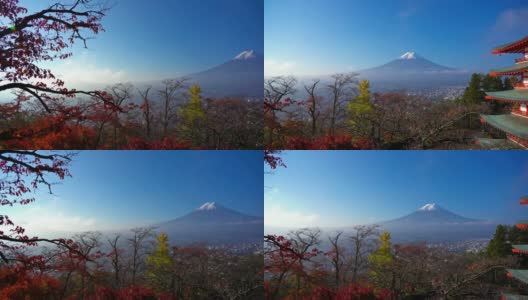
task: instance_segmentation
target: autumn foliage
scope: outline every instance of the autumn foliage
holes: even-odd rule
[[[135,228],[129,232],[103,235],[99,232],[83,232],[64,238],[53,239],[32,235],[5,215],[0,215],[0,300],[55,299],[75,300],[79,299],[102,300],[112,299],[135,300],[140,299],[165,300],[188,299],[206,300],[211,299],[256,299],[263,294],[262,272],[263,266],[263,256],[250,250],[237,249],[233,253],[229,247],[212,249],[197,245],[173,247],[166,235],[160,234],[156,240],[155,227]],[[53,184],[71,176],[69,169],[74,154],[65,152],[11,151],[0,150],[0,172],[4,175],[0,185],[0,206],[7,208],[13,206],[27,206],[38,200],[33,195],[40,190],[51,192]]]
[[[358,79],[361,74],[353,73],[332,74],[329,78],[300,81],[291,76],[278,76],[269,78],[265,81],[264,130],[264,143],[266,148],[272,149],[295,150],[339,150],[384,149],[388,150],[407,149],[474,149],[474,140],[480,125],[474,123],[479,113],[488,113],[496,108],[488,103],[469,105],[457,101],[440,98],[434,99],[413,95],[405,91],[372,92],[370,82]]]
[[[351,285],[347,287],[342,287],[335,291],[331,289],[322,287],[315,288],[310,295],[302,298],[304,300],[337,300],[360,299],[367,299],[386,300],[395,299],[393,294],[390,290],[386,289],[376,290],[376,288],[372,286],[361,286]]]
[[[322,137],[316,137],[311,139],[307,138],[291,138],[287,140],[286,145],[286,149],[293,150],[367,150],[371,150],[375,149],[375,145],[369,140],[365,138],[355,139],[352,135],[336,136],[327,135]]]
[[[42,63],[66,60],[73,56],[72,47],[80,42],[86,48],[90,39],[104,32],[103,21],[109,9],[105,1],[91,0],[78,0],[56,3],[41,11],[32,12],[20,5],[19,0],[5,0],[0,3],[0,18],[7,22],[0,26],[0,91],[4,95],[12,94],[12,101],[0,103],[0,149],[223,149],[262,149],[262,107],[257,102],[248,102],[244,99],[204,99],[199,86],[187,84],[188,78],[164,80],[160,89],[149,87],[142,91],[127,83],[119,83],[99,90],[85,91],[67,87],[68,83],[57,77],[52,70],[41,67]]]

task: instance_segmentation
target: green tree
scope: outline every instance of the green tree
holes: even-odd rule
[[[491,76],[488,74],[482,77],[481,76],[482,86],[482,90],[486,92],[489,92],[500,91],[504,90],[504,86],[501,77],[495,76]]]
[[[497,258],[504,257],[511,253],[511,245],[508,241],[508,230],[507,226],[503,225],[498,225],[495,233],[486,250],[487,255],[492,258]]]
[[[482,103],[485,99],[485,95],[482,89],[482,75],[480,74],[474,73],[471,78],[470,82],[463,95],[461,100],[462,104],[467,105]]]
[[[150,286],[158,292],[167,291],[171,290],[172,280],[173,260],[169,250],[168,237],[166,233],[160,233],[157,237],[157,246],[153,252],[146,257],[146,267],[145,276]]]
[[[371,102],[370,82],[367,80],[363,80],[358,84],[359,90],[359,95],[352,101],[348,103],[347,109],[350,117],[349,122],[349,126],[351,127],[352,133],[361,136],[370,136],[374,134],[372,125],[369,116],[373,111],[373,106]]]
[[[514,88],[513,85],[515,82],[515,77],[510,77],[506,76],[508,77],[504,77],[503,89],[506,90],[512,90]]]
[[[371,279],[377,287],[383,288],[392,286],[392,275],[390,270],[392,266],[394,258],[391,252],[391,236],[389,232],[384,232],[379,237],[380,241],[380,245],[375,251],[375,252],[369,255],[370,271],[370,275]]]
[[[199,145],[204,142],[204,130],[206,118],[206,113],[203,105],[200,86],[195,84],[190,87],[188,93],[189,101],[182,106],[179,111],[179,115],[180,123],[179,130],[183,138],[193,143],[194,146]]]
[[[484,76],[481,76],[481,82],[482,90],[485,92],[492,92],[501,91],[505,90],[504,84],[501,77],[497,76],[491,76],[488,74]],[[500,113],[504,105],[502,102],[496,101],[488,101],[488,106],[494,114],[495,113]]]
[[[364,80],[359,83],[359,95],[352,101],[348,105],[348,110],[351,115],[352,119],[351,118],[351,123],[355,123],[355,117],[372,111],[373,107],[370,101],[371,100],[370,83],[368,80]]]

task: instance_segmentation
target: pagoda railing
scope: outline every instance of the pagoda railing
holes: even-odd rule
[[[510,134],[506,134],[507,138],[521,146],[526,149],[528,149],[528,141],[526,141],[520,138]],[[522,222],[518,224],[515,226],[521,229],[523,229],[520,227],[526,228],[528,227],[527,224],[522,224]]]
[[[513,86],[516,88],[527,88],[528,86],[526,84],[522,83],[515,83]]]
[[[528,58],[527,58],[523,56],[523,57],[515,59],[515,62],[518,63],[522,63],[528,61]]]
[[[521,107],[514,107],[511,112],[512,114],[521,116],[525,117],[528,116],[528,112],[527,111],[523,111],[519,108]]]

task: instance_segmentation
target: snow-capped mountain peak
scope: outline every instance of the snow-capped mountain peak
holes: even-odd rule
[[[437,209],[437,207],[436,203],[430,203],[425,205],[420,208],[419,207],[419,211],[432,211]]]
[[[205,211],[215,210],[217,208],[215,202],[207,202],[198,208],[198,210]]]
[[[257,57],[254,50],[246,50],[237,55],[234,59],[235,60],[245,60]]]
[[[417,54],[414,52],[407,52],[401,56],[400,55],[400,59],[404,59],[405,61],[405,59],[409,60],[411,59],[415,59],[417,58]]]

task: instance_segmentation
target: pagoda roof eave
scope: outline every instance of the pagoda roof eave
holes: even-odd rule
[[[496,47],[492,50],[492,54],[513,53],[523,53],[525,49],[528,45],[528,36],[526,36],[519,40],[509,43]]]
[[[480,148],[484,149],[485,150],[522,150],[525,149],[521,147],[517,144],[513,142],[508,139],[501,139],[483,138],[479,138],[477,139],[476,140],[476,144],[480,146]]]
[[[488,100],[493,100],[509,102],[528,102],[528,90],[514,89],[512,90],[501,91],[495,92],[486,92],[486,97],[484,97]]]
[[[506,269],[507,273],[508,273],[508,277],[517,279],[518,280],[526,284],[528,284],[528,270],[509,269]]]
[[[519,223],[515,225],[518,229],[527,229],[528,227],[528,222],[524,223]]]
[[[511,75],[515,75],[524,73],[528,71],[528,62],[524,62],[515,65],[497,69],[492,69],[490,72],[490,76],[498,76]]]
[[[528,254],[528,245],[512,245],[512,252],[515,253],[524,254]]]
[[[523,140],[528,140],[528,118],[520,117],[509,114],[507,115],[481,115],[481,121],[500,130],[501,131],[519,138]]]
[[[502,293],[501,298],[501,300],[527,300],[528,298],[528,296],[524,295],[519,295],[506,293]]]

